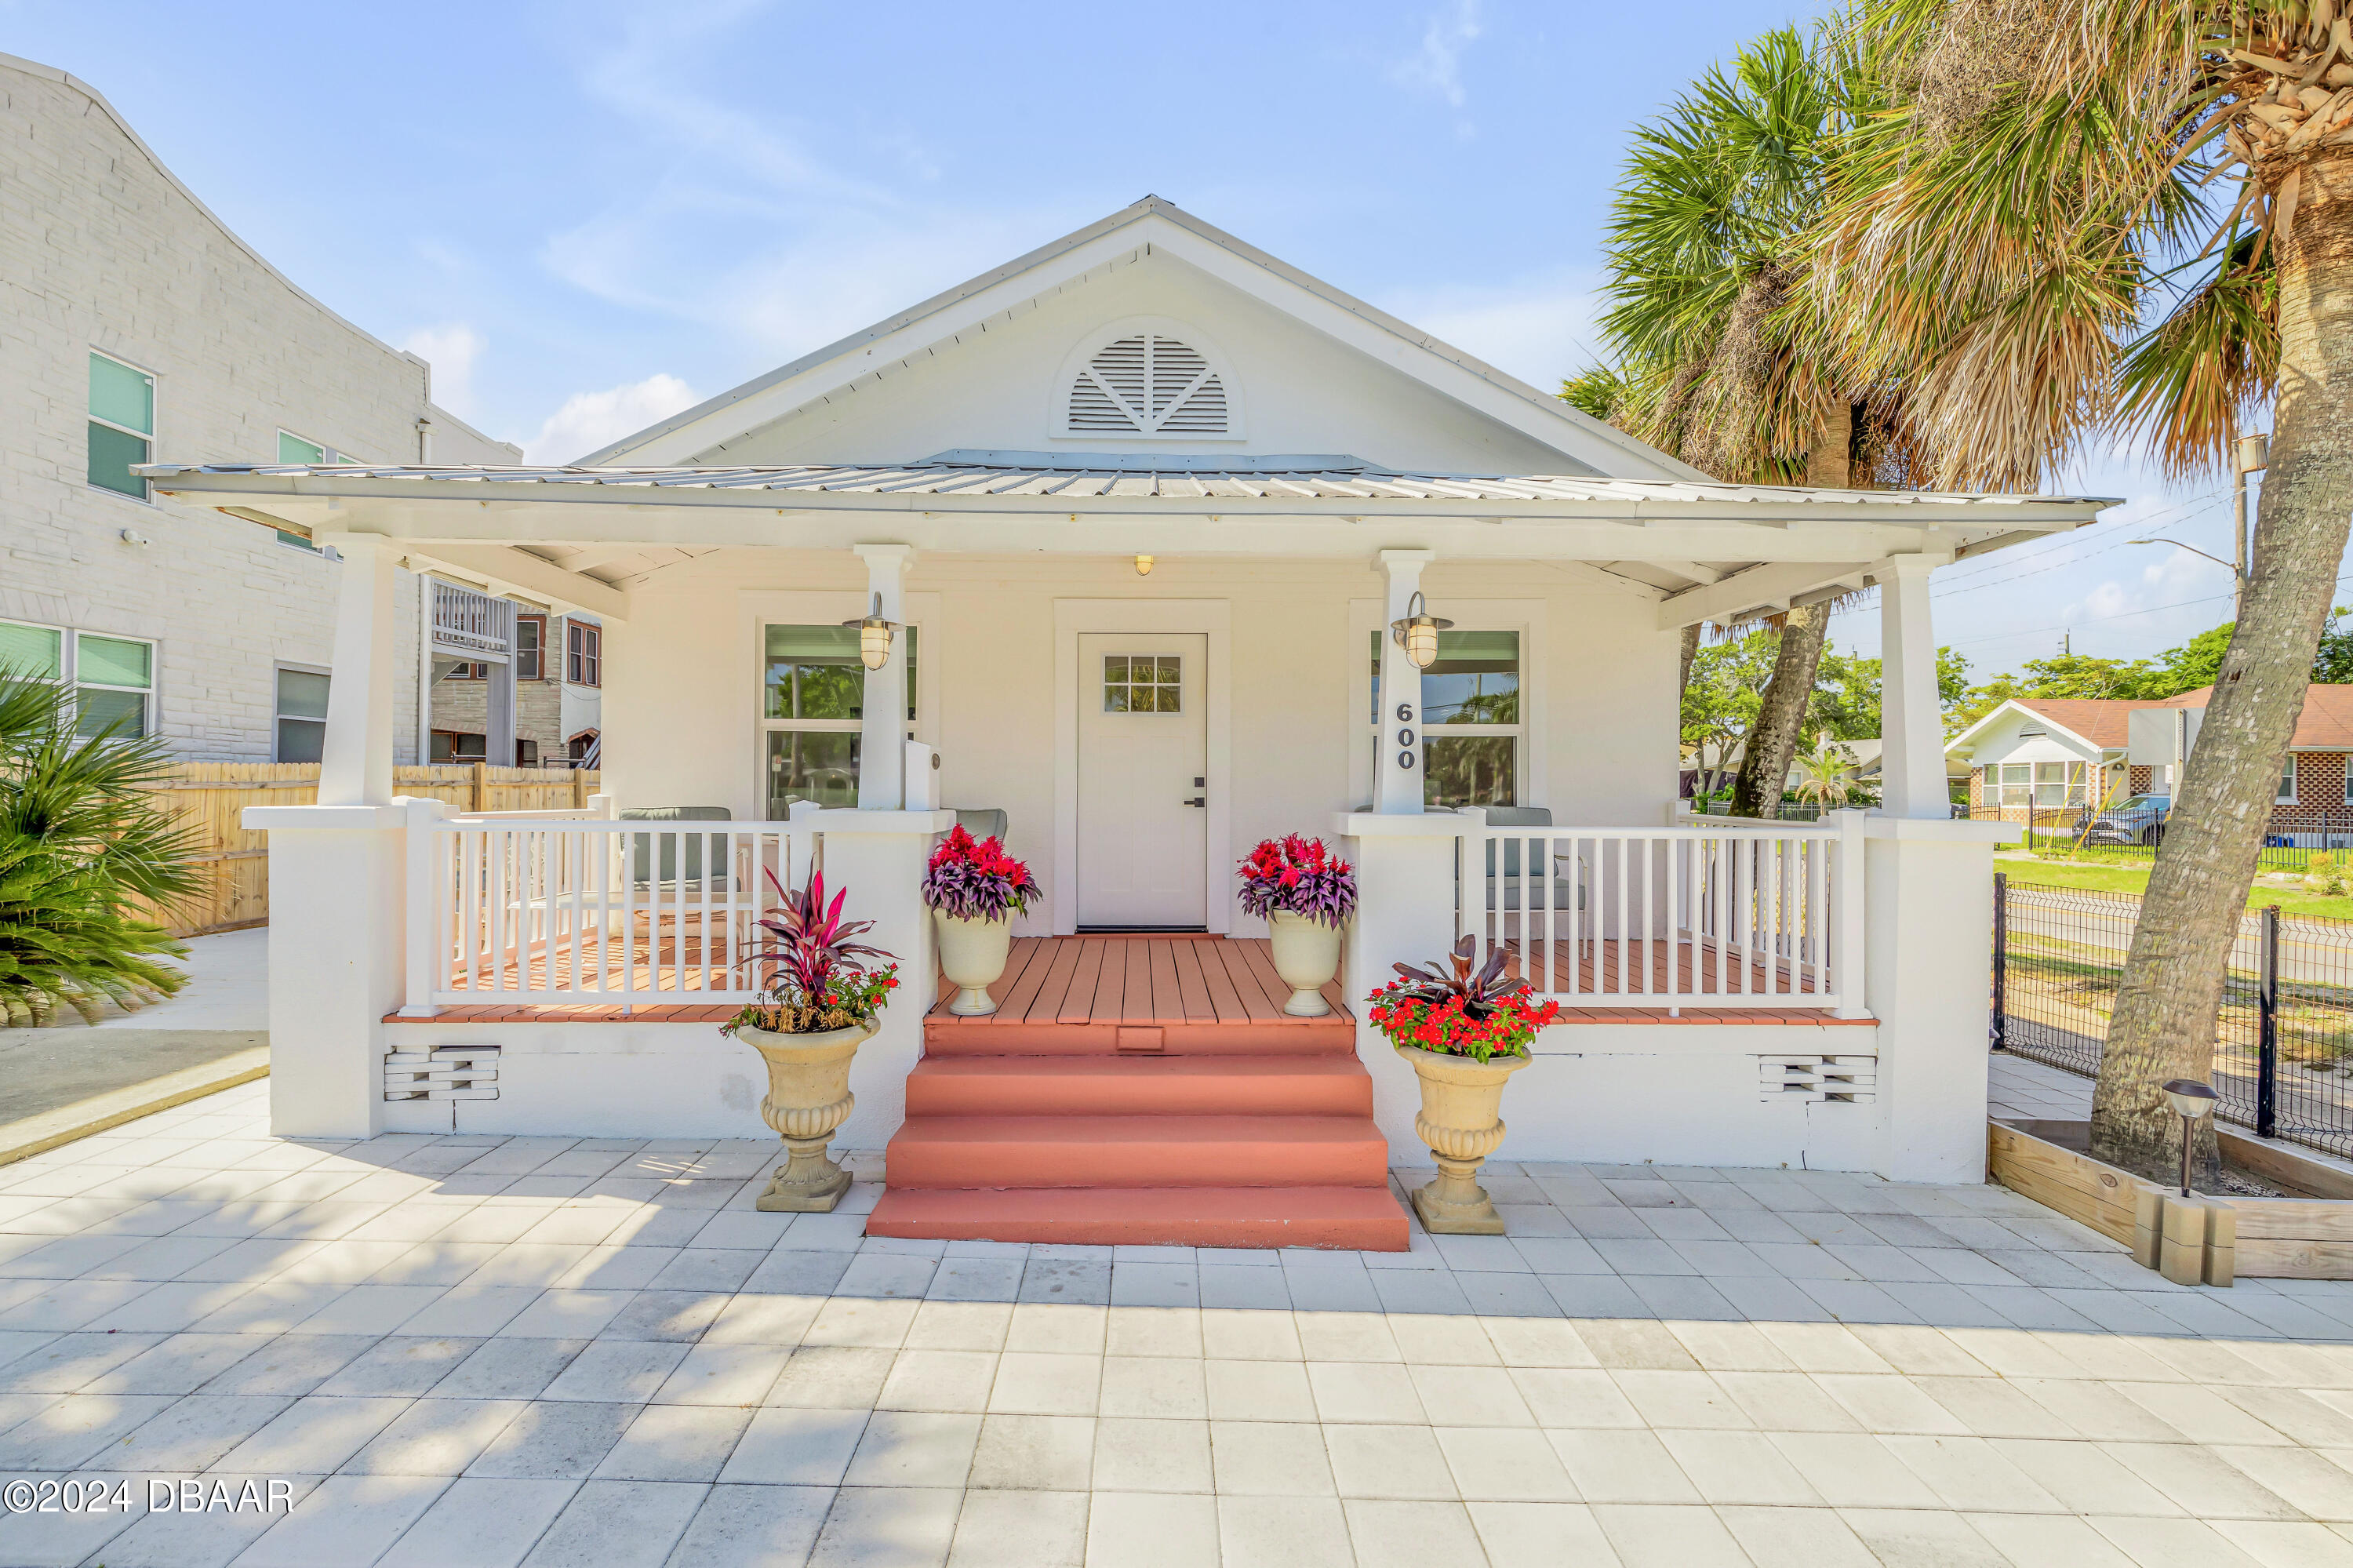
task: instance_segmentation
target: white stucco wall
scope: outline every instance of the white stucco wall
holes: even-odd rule
[[[379,342],[301,291],[216,222],[96,95],[60,72],[0,55],[0,617],[157,642],[156,728],[190,759],[269,760],[273,745],[276,667],[326,668],[330,662],[337,564],[280,541],[271,530],[209,510],[134,499],[87,483],[88,355],[98,349],[155,376],[155,461],[277,461],[280,429],[378,461],[415,461],[417,418],[432,415],[442,461],[513,461],[518,454],[429,406],[427,363]],[[414,630],[400,653],[402,712],[415,711]],[[404,627],[415,627],[415,582],[403,577]],[[396,743],[401,761],[413,753],[413,725],[402,726]],[[150,542],[125,544],[126,527]]]
[[[1381,580],[1370,565],[1162,559],[1145,579],[1125,561],[1088,557],[918,556],[909,578],[910,614],[920,630],[918,738],[939,748],[942,803],[1008,810],[1014,851],[1030,860],[1043,885],[1054,885],[1055,600],[1133,598],[1142,601],[1224,601],[1231,625],[1231,777],[1227,865],[1261,837],[1289,832],[1323,832],[1333,812],[1357,805],[1370,789],[1366,641]],[[739,821],[759,817],[759,628],[763,620],[837,621],[863,609],[864,567],[851,556],[784,551],[725,551],[672,569],[635,591],[629,621],[607,626],[604,786],[622,806],[725,805]],[[1425,577],[1433,609],[1452,615],[1462,605],[1508,606],[1526,628],[1525,702],[1535,715],[1524,803],[1551,806],[1560,822],[1654,825],[1676,790],[1675,634],[1657,630],[1651,601],[1620,586],[1542,566],[1451,566],[1440,561]],[[1468,611],[1454,616],[1467,627],[1491,623]],[[1211,881],[1212,899],[1229,897],[1229,885]]]
[[[707,450],[693,461],[705,464],[907,461],[949,449],[1124,452],[1159,450],[1191,454],[1344,454],[1394,467],[1440,471],[1515,473],[1586,471],[1575,460],[1471,410],[1415,380],[1161,251],[1041,298],[1036,308],[940,346],[919,364]],[[1244,417],[1240,439],[1145,440],[1134,436],[1083,439],[1055,435],[1071,353],[1105,327],[1133,318],[1153,318],[1212,355]]]

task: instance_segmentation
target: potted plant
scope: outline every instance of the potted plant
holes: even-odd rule
[[[1356,908],[1356,889],[1352,868],[1318,841],[1294,834],[1261,842],[1240,864],[1240,903],[1245,912],[1266,919],[1270,927],[1272,963],[1280,978],[1294,989],[1283,1010],[1287,1015],[1304,1017],[1325,1016],[1332,1011],[1319,992],[1336,976],[1340,961],[1342,928]]]
[[[1475,1174],[1505,1134],[1498,1110],[1505,1079],[1530,1062],[1529,1046],[1538,1030],[1558,1021],[1557,1002],[1531,1006],[1527,983],[1504,977],[1506,953],[1499,946],[1474,973],[1476,938],[1466,935],[1451,954],[1451,965],[1425,969],[1400,963],[1393,966],[1400,979],[1371,993],[1369,1018],[1418,1074],[1422,1099],[1415,1132],[1430,1150],[1440,1175],[1411,1196],[1426,1230],[1437,1234],[1502,1234],[1505,1225]]]
[[[953,828],[930,860],[922,886],[923,901],[934,913],[942,972],[960,991],[949,1005],[949,1012],[963,1016],[989,1015],[998,1005],[987,989],[1002,976],[1009,957],[1011,915],[1025,911],[1038,888],[1027,864],[1007,854],[996,836],[976,842],[960,824]]]
[[[871,928],[871,922],[841,919],[847,891],[836,893],[828,906],[822,875],[813,869],[803,890],[792,894],[768,874],[780,902],[758,925],[766,935],[750,958],[765,971],[759,999],[741,1010],[721,1033],[753,1044],[767,1063],[769,1087],[761,1106],[762,1117],[782,1138],[788,1155],[754,1206],[767,1212],[831,1212],[849,1185],[850,1176],[825,1155],[829,1139],[855,1107],[848,1078],[856,1050],[879,1029],[879,1015],[897,984],[895,963],[868,964],[893,956],[851,939]]]

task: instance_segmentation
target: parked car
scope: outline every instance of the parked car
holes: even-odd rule
[[[2133,797],[2093,815],[2083,833],[2084,842],[2092,845],[2160,844],[2170,807],[2170,797],[2163,794],[2145,794]]]

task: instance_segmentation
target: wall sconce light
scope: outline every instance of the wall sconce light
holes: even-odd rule
[[[1405,652],[1409,660],[1417,670],[1426,670],[1437,660],[1440,630],[1453,627],[1453,621],[1428,615],[1423,595],[1417,589],[1410,598],[1407,616],[1392,623],[1392,638]]]
[[[2198,1123],[2213,1112],[2218,1097],[2215,1090],[2206,1083],[2179,1078],[2163,1084],[2162,1090],[2171,1106],[2183,1119],[2183,1131],[2180,1173],[2180,1195],[2185,1199],[2191,1196],[2192,1153]]]
[[[1154,568],[1155,557],[1148,554],[1138,554],[1134,558],[1134,570],[1138,576],[1148,577]]]
[[[895,627],[882,616],[880,593],[873,594],[872,611],[868,617],[846,620],[841,624],[860,630],[860,661],[868,671],[880,671],[888,662]]]

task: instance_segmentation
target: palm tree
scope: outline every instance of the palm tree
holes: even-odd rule
[[[1846,34],[1899,93],[1850,137],[1806,291],[1844,327],[1843,374],[1898,379],[1934,482],[2029,489],[2052,473],[2086,437],[2122,425],[2149,432],[2160,459],[2178,469],[2211,462],[2265,392],[2275,394],[2274,429],[2252,579],[2141,909],[2102,1062],[2091,1138],[2095,1154],[2139,1171],[2162,1171],[2178,1133],[2159,1086],[2172,1077],[2208,1077],[2227,962],[2345,547],[2353,487],[2353,43],[2338,0],[1863,0]],[[2158,331],[2130,344],[2136,328],[2188,274],[2180,306]]]
[[[1799,780],[1796,792],[1801,800],[1810,800],[1824,810],[1846,806],[1852,795],[1853,769],[1852,756],[1833,742],[1822,741],[1812,755],[1799,759]]]
[[[191,895],[198,885],[192,835],[176,825],[151,790],[169,768],[169,758],[155,737],[123,738],[118,722],[92,734],[82,734],[73,689],[0,669],[0,1015],[13,1021],[45,1018],[62,1003],[94,1020],[101,1001],[133,1007],[153,994],[176,991],[185,977],[156,958],[185,950],[140,911],[164,909]]]
[[[1565,383],[1562,397],[1717,477],[1739,482],[1846,485],[1855,448],[1855,406],[1829,373],[1817,313],[1795,291],[1807,236],[1820,213],[1826,163],[1847,89],[1832,59],[1811,53],[1794,27],[1780,27],[1743,47],[1729,69],[1711,69],[1660,121],[1641,128],[1614,204],[1607,250],[1612,303],[1600,323],[1619,362]],[[1778,800],[1819,666],[1830,606],[1796,605],[1777,620],[1781,635],[1775,673],[1746,742],[1732,810],[1753,817]],[[1682,659],[1686,683],[1699,633],[1687,628]]]

